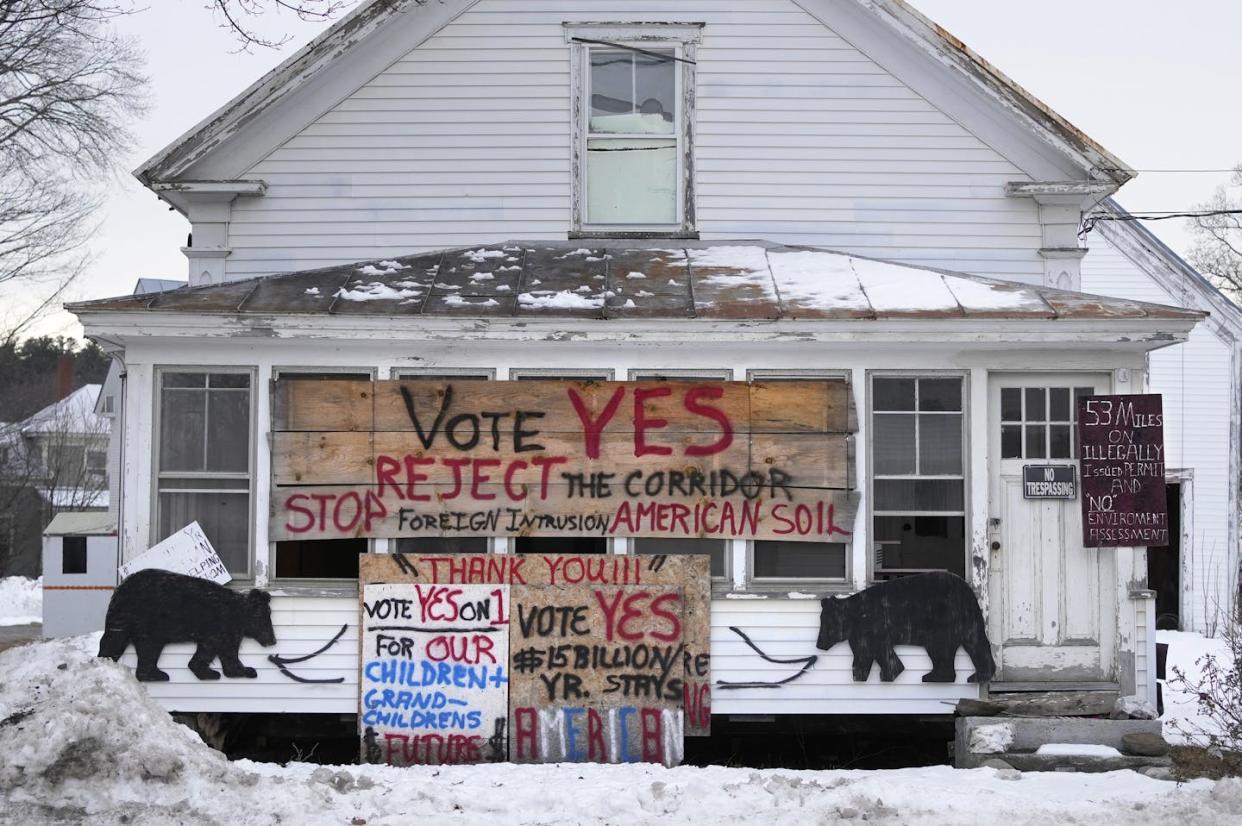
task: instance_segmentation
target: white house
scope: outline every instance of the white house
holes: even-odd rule
[[[971,583],[998,667],[989,692],[1056,689],[1154,695],[1154,609],[1145,547],[1083,548],[1080,502],[1024,499],[1023,466],[1076,465],[1074,400],[1080,395],[1161,391],[1179,430],[1168,427],[1170,481],[1181,485],[1182,609],[1198,624],[1207,612],[1193,587],[1206,541],[1221,599],[1231,601],[1236,564],[1237,390],[1233,312],[1189,273],[1130,224],[1100,224],[1090,255],[1077,236],[1083,212],[1134,177],[1127,166],[900,0],[747,0],[620,3],[603,0],[449,0],[439,3],[367,3],[144,165],[137,176],[190,220],[189,289],[73,304],[89,335],[124,357],[119,531],[124,559],[197,518],[239,582],[269,590],[281,657],[311,654],[345,627],[339,647],[305,662],[300,674],[342,682],[297,683],[243,643],[255,680],[198,681],[169,653],[152,695],[178,711],[357,711],[357,552],[710,553],[712,712],[718,715],[947,713],[954,698],[979,695],[963,650],[954,681],[925,681],[933,665],[922,648],[898,648],[906,672],[852,674],[850,645],[816,653],[821,596],[850,594],[914,571],[949,570]],[[435,539],[340,527],[295,538],[297,485],[376,484],[334,475],[348,432],[377,469],[379,429],[348,418],[353,399],[396,393],[392,379],[422,379],[482,394],[474,380],[749,382],[752,394],[791,379],[845,393],[837,429],[780,462],[825,456],[832,487],[858,507],[846,539],[798,543],[705,527],[695,540],[655,538],[639,530],[550,538],[446,529]],[[1229,442],[1213,453],[1199,437],[1200,396],[1177,388],[1173,366],[1184,353],[1211,370]],[[317,384],[315,418],[290,418],[289,399]]]

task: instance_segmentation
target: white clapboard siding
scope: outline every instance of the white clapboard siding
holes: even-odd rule
[[[169,711],[196,712],[253,712],[356,713],[357,705],[358,634],[358,601],[354,598],[291,597],[275,596],[272,600],[272,620],[278,644],[267,649],[250,639],[244,640],[238,656],[244,664],[258,671],[257,677],[200,681],[186,668],[195,648],[193,644],[181,643],[166,646],[160,659],[160,668],[171,676],[168,683],[143,683],[152,697]],[[338,633],[342,625],[348,626],[344,635],[327,651],[303,663],[286,666],[290,672],[309,679],[345,678],[340,684],[302,684],[288,678],[267,657],[276,653],[289,660],[318,650]],[[132,667],[137,665],[132,646],[121,661]],[[218,661],[212,667],[220,671]]]
[[[979,686],[965,682],[974,669],[964,651],[959,650],[956,662],[958,683],[922,683],[922,676],[931,669],[930,660],[922,647],[900,646],[896,649],[906,669],[891,683],[881,682],[875,666],[866,683],[853,682],[852,655],[848,643],[839,643],[825,653],[816,649],[820,612],[819,600],[757,600],[713,599],[711,616],[712,708],[714,714],[950,714],[958,698],[979,696]],[[768,655],[777,658],[819,657],[809,671],[791,682],[772,688],[725,689],[718,682],[778,681],[798,672],[802,664],[776,664],[765,661],[729,628],[737,627]]]
[[[1236,574],[1228,549],[1228,533],[1235,528],[1229,524],[1229,472],[1230,412],[1238,403],[1231,397],[1231,348],[1205,325],[1198,325],[1184,344],[1157,350],[1150,354],[1150,389],[1163,395],[1167,468],[1193,468],[1193,534],[1182,551],[1182,616],[1196,630],[1205,630],[1207,618],[1215,614],[1218,605],[1226,605]],[[1093,237],[1082,267],[1082,287],[1087,292],[1169,304],[1181,304],[1126,256],[1100,237]]]
[[[854,683],[849,645],[842,642],[826,653],[815,650],[819,619],[818,600],[716,600],[712,602],[711,627],[712,681],[778,681],[801,667],[767,663],[728,628],[737,625],[768,654],[775,657],[819,656],[814,668],[797,680],[775,689],[712,689],[714,714],[948,714],[959,697],[978,697],[978,688],[964,681],[974,669],[963,651],[958,653],[958,684],[923,684],[921,678],[931,667],[923,648],[902,646],[897,649],[907,669],[894,683],[880,683],[876,669],[866,683]],[[357,632],[358,606],[355,598],[275,596],[271,605],[277,644],[266,650],[252,640],[244,640],[239,659],[259,673],[255,679],[198,680],[186,667],[195,647],[189,643],[166,646],[159,666],[171,676],[168,683],[144,683],[153,698],[171,712],[283,712],[355,714],[357,706],[358,638]],[[345,677],[341,684],[301,684],[282,674],[266,657],[274,652],[291,659],[318,649],[338,632],[342,624],[349,628],[332,648],[308,661],[287,666],[296,675],[314,679]],[[132,647],[121,661],[132,668],[136,664]]]
[[[1005,183],[1027,179],[1020,170],[789,0],[647,0],[625,3],[623,19],[706,22],[698,53],[695,155],[697,225],[704,239],[756,238],[850,250],[867,255],[1028,281],[1041,281],[1040,234],[1034,203],[1002,196]],[[262,160],[243,176],[267,181],[267,195],[235,202],[230,227],[227,277],[238,278],[404,254],[427,249],[521,238],[563,240],[570,226],[570,69],[562,22],[617,21],[619,6],[610,0],[482,0]]]

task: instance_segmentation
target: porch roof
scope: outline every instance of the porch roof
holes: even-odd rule
[[[1093,295],[876,260],[819,248],[787,246],[760,241],[640,243],[592,240],[578,243],[518,242],[428,252],[219,284],[66,304],[71,312],[161,312],[240,315],[441,316],[476,318],[537,318],[769,320],[966,318],[1021,319],[1202,319],[1207,313],[1178,307]]]

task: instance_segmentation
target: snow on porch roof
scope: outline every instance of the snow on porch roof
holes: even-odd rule
[[[684,243],[640,247],[631,242],[594,242],[589,245],[525,242],[446,250],[154,294],[89,301],[66,305],[73,312],[153,311],[210,314],[311,314],[409,316],[753,319],[871,319],[926,318],[1104,319],[1112,318],[1197,319],[1205,314],[1181,308],[1085,294],[880,261],[821,249],[777,245],[764,242]]]

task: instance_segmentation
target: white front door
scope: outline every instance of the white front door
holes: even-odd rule
[[[1114,556],[1112,548],[1083,548],[1081,526],[1081,484],[1076,453],[1076,396],[1110,392],[1108,374],[1023,374],[992,374],[989,381],[990,539],[991,544],[989,634],[997,655],[997,682],[1090,682],[1115,680],[1114,650],[1116,633]],[[1078,489],[1075,499],[1024,498],[1023,471],[1024,465],[1072,465]]]

